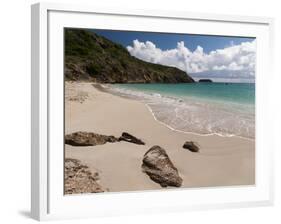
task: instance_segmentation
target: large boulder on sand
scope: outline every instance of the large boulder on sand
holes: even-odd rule
[[[180,177],[177,169],[173,164],[167,154],[165,150],[159,146],[154,146],[148,150],[144,155],[142,167],[143,171],[144,172],[154,181],[158,183],[163,187],[172,186],[179,187],[181,186],[183,181],[181,177]]]
[[[112,143],[118,141],[118,140],[116,137],[112,136],[103,135],[90,132],[83,132],[79,131],[81,132],[77,132],[69,134],[65,136],[65,144],[67,144],[75,146],[91,146],[100,145],[104,144],[108,142]]]
[[[140,139],[126,132],[123,132],[121,136],[118,140],[121,141],[126,141],[132,143],[141,145],[145,145],[145,143]]]
[[[186,141],[183,146],[183,148],[187,149],[192,152],[199,152],[199,145],[196,143],[192,141]]]

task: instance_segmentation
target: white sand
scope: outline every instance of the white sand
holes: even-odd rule
[[[65,116],[65,126],[66,134],[78,131],[88,131],[108,135],[120,136],[122,132],[127,132],[143,140],[147,144],[143,146],[125,142],[109,143],[103,145],[87,147],[77,147],[66,145],[66,157],[78,159],[83,163],[89,166],[90,170],[99,172],[100,176],[100,184],[111,191],[127,191],[142,190],[161,189],[160,185],[152,181],[141,169],[142,159],[145,152],[154,145],[158,145],[165,149],[171,160],[178,169],[183,181],[182,187],[195,187],[241,185],[251,185],[255,183],[255,141],[236,137],[202,136],[194,134],[176,132],[171,130],[154,119],[146,105],[138,101],[127,99],[97,90],[91,83],[73,83],[67,82],[66,87]],[[200,147],[200,153],[193,153],[181,147],[185,141],[194,141],[199,143]]]

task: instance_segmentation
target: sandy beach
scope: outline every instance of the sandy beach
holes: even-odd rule
[[[155,120],[148,107],[143,103],[136,100],[123,98],[106,92],[101,91],[94,87],[92,83],[86,82],[65,82],[65,134],[81,131],[93,132],[105,135],[109,135],[120,136],[122,132],[127,132],[143,140],[147,144],[143,145],[138,145],[122,141],[113,143],[107,143],[103,145],[91,146],[77,146],[65,145],[65,157],[80,160],[83,164],[87,165],[92,173],[97,172],[100,177],[99,184],[111,192],[144,190],[163,189],[159,184],[151,180],[147,174],[142,172],[142,160],[145,153],[154,145],[158,145],[165,149],[171,160],[178,170],[183,182],[181,188],[190,187],[210,187],[219,186],[250,185],[255,184],[255,141],[250,139],[235,137],[223,137],[215,135],[205,136],[189,133],[184,133],[172,130]],[[200,146],[200,153],[195,153],[191,152],[181,147],[185,141],[192,141],[197,142]]]

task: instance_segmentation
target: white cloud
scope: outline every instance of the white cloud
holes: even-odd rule
[[[133,41],[133,46],[127,46],[127,49],[131,55],[148,62],[172,66],[176,67],[189,73],[201,73],[223,71],[223,75],[231,74],[234,72],[240,71],[244,77],[254,78],[255,72],[255,65],[256,41],[248,42],[244,42],[238,45],[234,45],[233,42],[227,47],[223,49],[218,49],[205,54],[203,47],[198,46],[193,52],[185,46],[183,41],[177,43],[177,47],[173,49],[163,50],[159,48],[153,43],[149,41],[143,42],[136,40]]]

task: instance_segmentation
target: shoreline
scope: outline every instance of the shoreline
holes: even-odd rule
[[[103,145],[89,146],[77,146],[65,145],[65,154],[66,158],[71,158],[80,160],[82,164],[86,165],[92,173],[99,173],[100,179],[98,184],[112,192],[123,192],[154,190],[165,189],[171,189],[171,187],[163,188],[158,184],[152,181],[146,174],[142,172],[141,165],[143,157],[146,151],[154,145],[159,145],[164,148],[172,161],[178,170],[183,180],[183,185],[178,189],[185,188],[216,187],[255,185],[255,145],[253,140],[240,138],[236,136],[228,137],[223,137],[216,135],[198,135],[195,133],[183,133],[177,130],[173,130],[155,119],[148,106],[143,102],[123,97],[99,90],[100,84],[86,83],[81,82],[77,83],[66,82],[66,92],[74,95],[65,99],[65,134],[72,133],[78,131],[86,131],[109,135],[120,136],[122,132],[126,131],[142,139],[147,144],[143,145],[137,145],[127,142],[107,143]],[[186,140],[191,141],[198,142],[200,146],[200,153],[194,153],[181,147]],[[81,95],[86,97],[83,102],[72,100],[77,98]]]
[[[220,137],[227,138],[235,137],[243,139],[248,140],[255,142],[255,139],[244,137],[236,135],[222,135],[218,133],[202,134],[194,132],[183,131],[176,129],[175,129],[167,124],[166,124],[163,122],[157,119],[151,108],[145,103],[145,104],[148,108],[155,120],[156,121],[160,123],[162,125],[168,128],[173,131],[187,134],[191,134],[200,136],[204,137],[205,136],[216,136]]]
[[[246,137],[233,134],[225,134],[225,135],[218,133],[213,133],[203,134],[190,131],[185,131],[177,129],[174,128],[162,121],[158,119],[157,118],[151,107],[148,104],[148,103],[143,102],[148,109],[151,113],[154,119],[162,125],[168,128],[173,131],[181,133],[190,134],[201,136],[216,136],[228,138],[235,137],[243,139],[248,140],[255,142],[255,138]],[[92,83],[93,86],[100,91],[107,93],[123,98],[131,100],[135,100],[139,101],[139,100],[120,94],[117,93],[115,94],[111,91],[110,86],[109,88],[107,84],[96,83]],[[106,85],[106,87],[103,86]]]

